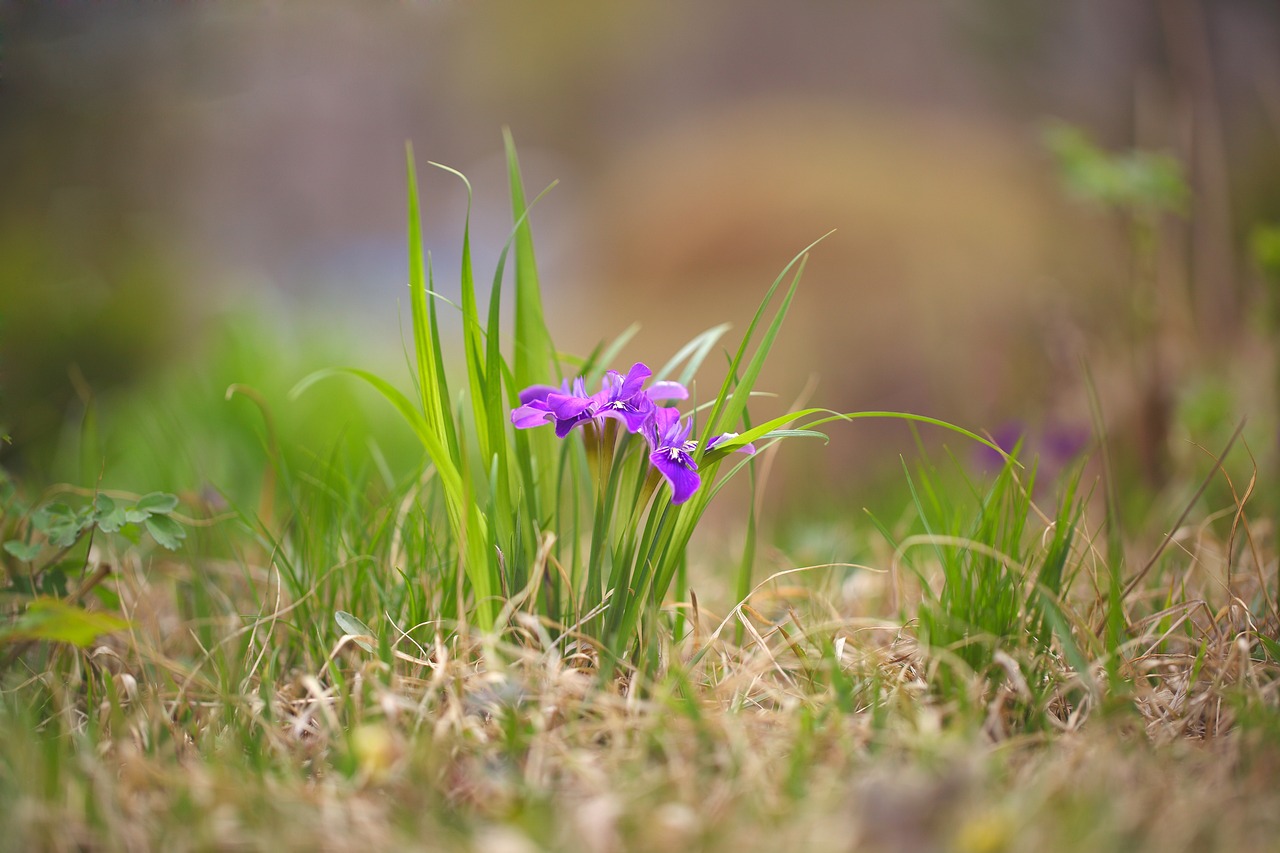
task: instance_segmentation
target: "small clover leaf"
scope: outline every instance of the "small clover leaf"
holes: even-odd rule
[[[54,503],[47,508],[48,516],[46,525],[43,529],[51,545],[61,548],[73,546],[83,531],[94,523],[94,514],[92,508],[86,506],[77,512],[64,504]]]
[[[29,519],[32,527],[37,531],[47,536],[50,527],[53,523],[55,516],[51,511],[51,507],[47,505],[38,508],[32,512]]]
[[[120,531],[127,523],[125,510],[119,507],[117,507],[107,514],[99,516],[96,523],[99,529],[106,533],[115,533]]]
[[[336,622],[345,634],[352,636],[357,645],[366,651],[371,653],[375,650],[369,641],[375,636],[372,630],[361,620],[352,614],[338,609],[334,614]]]
[[[94,500],[94,514],[95,522],[99,529],[106,533],[116,533],[127,523],[125,509],[108,496],[100,494]]]
[[[36,556],[40,553],[41,547],[39,543],[25,543],[19,540],[10,540],[5,542],[3,546],[5,551],[19,560],[23,562],[29,563],[35,560]]]
[[[145,511],[152,514],[168,514],[178,507],[179,500],[175,495],[161,492],[152,492],[139,499],[135,507],[139,511]]]
[[[163,547],[169,550],[176,550],[186,535],[185,529],[177,522],[166,515],[152,515],[145,520],[145,527],[155,541]]]

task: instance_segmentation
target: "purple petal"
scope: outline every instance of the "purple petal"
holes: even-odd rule
[[[645,392],[648,397],[655,400],[664,399],[687,399],[689,395],[686,387],[680,383],[673,381],[656,381]]]
[[[739,433],[725,433],[714,437],[707,443],[708,450],[715,448],[718,444],[738,437]],[[749,454],[753,454],[757,451],[752,443],[748,443],[739,447],[733,448],[733,452],[743,452]]]
[[[682,422],[677,420],[675,425],[669,431],[666,437],[666,442],[672,446],[682,447],[687,441],[692,428],[692,417]]]
[[[598,411],[616,399],[606,379],[605,387],[600,391],[587,398],[589,404],[593,409]]]
[[[519,392],[519,399],[522,404],[526,405],[535,401],[544,401],[549,394],[558,393],[563,393],[567,389],[544,385],[533,385]]]
[[[533,403],[521,406],[513,411],[511,415],[512,424],[517,428],[521,429],[539,426],[547,422],[554,415],[547,409],[544,401],[534,401]]]
[[[552,393],[546,399],[545,404],[549,410],[553,412],[558,419],[570,419],[579,417],[593,401],[589,398],[565,395],[558,393]]]
[[[555,432],[558,438],[565,438],[573,428],[591,419],[583,414],[576,417],[566,418],[557,418]]]
[[[657,433],[655,423],[653,417],[653,412],[649,412],[646,417],[640,428],[640,432],[646,440],[652,450],[656,450],[659,446],[660,438]]]
[[[1049,460],[1056,464],[1064,464],[1071,461],[1085,450],[1091,438],[1090,432],[1082,428],[1062,425],[1051,425],[1046,429],[1043,437],[1044,453]]]
[[[649,409],[647,408],[637,411],[630,411],[618,409],[607,408],[597,412],[597,417],[611,418],[622,422],[630,433],[640,432],[645,426],[649,418]]]
[[[673,461],[668,454],[661,452],[656,452],[650,455],[650,460],[672,487],[672,504],[680,504],[687,500],[700,486],[700,475],[695,471],[691,470],[678,461]]]
[[[669,444],[666,440],[673,427],[679,425],[679,410],[672,407],[657,407],[652,411],[651,420],[644,433],[649,440],[651,446],[655,451],[664,444]]]
[[[1019,443],[1025,439],[1026,427],[1022,422],[1015,420],[1003,423],[988,435],[996,446],[1007,453],[1012,453]],[[986,446],[979,446],[975,452],[975,461],[982,466],[990,468],[1001,468],[1005,463],[1004,458],[998,451]]]
[[[616,399],[629,399],[640,393],[645,380],[652,375],[652,371],[643,363],[637,362],[630,369],[617,392]]]

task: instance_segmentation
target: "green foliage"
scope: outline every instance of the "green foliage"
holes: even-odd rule
[[[29,602],[24,612],[9,625],[0,628],[0,644],[22,641],[35,641],[39,640],[71,644],[83,648],[92,645],[99,636],[129,628],[128,622],[111,614],[87,611],[81,607],[54,598],[40,597]]]
[[[366,638],[373,638],[373,631],[361,620],[346,611],[339,610],[334,613],[335,621],[344,632],[356,638],[355,642],[366,651],[372,653],[376,651]]]
[[[1268,279],[1280,283],[1280,224],[1259,224],[1254,227],[1250,235],[1250,250],[1255,263]]]
[[[581,372],[592,389],[635,332],[633,327],[581,360],[556,351],[545,323],[520,168],[508,138],[513,228],[483,304],[464,230],[459,305],[443,311],[421,234],[415,163],[408,158],[412,388],[363,369],[323,370],[296,384],[306,399],[282,406],[283,382],[308,370],[252,326],[199,373],[138,395],[132,407],[94,406],[102,431],[66,454],[104,471],[98,489],[54,489],[29,502],[0,470],[0,820],[12,849],[299,847],[593,848],[742,849],[760,847],[997,850],[1158,849],[1172,837],[1195,849],[1268,849],[1274,838],[1280,745],[1275,537],[1244,517],[1254,481],[1215,461],[1225,483],[1190,500],[1208,517],[1164,523],[1169,493],[1141,497],[1159,549],[1135,572],[1126,560],[1155,541],[1103,514],[1111,549],[1093,543],[1076,470],[1052,485],[1010,460],[989,484],[944,477],[926,466],[908,476],[913,504],[888,550],[847,522],[850,507],[828,502],[842,535],[797,549],[756,543],[771,525],[755,515],[755,464],[734,448],[820,434],[822,425],[888,417],[976,435],[931,418],[895,412],[836,413],[818,408],[758,417],[756,384],[797,291],[808,248],[785,268],[726,357],[726,378],[710,399],[691,401],[703,488],[678,506],[647,463],[648,444],[615,428],[513,431],[509,416],[521,387]],[[1135,219],[1178,208],[1170,164],[1131,162],[1068,136],[1062,150],[1086,195]],[[701,567],[687,548],[721,487],[745,470],[753,498],[742,541]],[[1181,394],[1181,423],[1198,443],[1221,428],[1240,401],[1216,384]],[[691,384],[728,331],[717,325],[683,346],[654,376]],[[353,386],[317,380],[352,375],[389,401],[409,454],[361,414]],[[174,489],[218,518],[188,527],[175,494],[130,495],[113,489],[121,480]],[[828,597],[816,577],[837,579],[850,560],[872,591]],[[830,565],[785,569],[756,585],[754,562],[793,561],[801,549]],[[728,576],[699,605],[700,569]],[[921,583],[907,596],[895,570],[906,562]],[[726,607],[739,632],[706,632]],[[1254,239],[1264,272],[1280,248]],[[449,353],[447,324],[460,322],[461,353]],[[741,434],[709,450],[706,438],[726,430]],[[128,631],[87,655],[104,634]]]
[[[752,464],[750,458],[728,456],[750,442],[766,445],[793,437],[824,437],[812,428],[832,421],[871,417],[892,417],[936,424],[986,444],[979,436],[933,419],[890,412],[842,414],[811,407],[753,425],[746,407],[798,288],[810,245],[791,260],[769,288],[729,362],[726,377],[714,399],[693,405],[700,438],[694,457],[704,484],[686,503],[674,505],[648,460],[649,449],[643,437],[594,424],[561,441],[549,429],[515,430],[509,420],[523,387],[556,383],[562,372],[544,320],[527,206],[514,145],[507,135],[507,159],[511,186],[513,229],[493,276],[486,319],[481,317],[476,296],[468,223],[463,232],[459,314],[462,327],[464,400],[451,394],[430,257],[421,244],[418,180],[411,149],[408,153],[409,270],[413,343],[411,357],[417,393],[413,399],[385,379],[361,369],[324,370],[306,377],[294,388],[294,398],[323,378],[342,373],[360,378],[387,399],[419,438],[440,495],[450,539],[444,559],[430,566],[420,558],[404,569],[411,579],[426,573],[438,615],[474,624],[483,631],[506,630],[512,617],[522,610],[564,630],[561,643],[589,645],[606,674],[620,664],[652,671],[661,659],[663,604],[678,579],[688,543],[710,502],[729,479]],[[692,340],[653,377],[689,383],[726,329],[719,325]],[[514,311],[509,359],[501,350],[504,273],[509,253],[514,263]],[[581,362],[580,373],[593,388],[630,332]],[[741,433],[709,450],[709,438],[724,432]],[[738,586],[746,590],[751,566],[748,552]]]
[[[132,543],[140,542],[144,531],[160,546],[173,551],[180,547],[187,531],[173,516],[179,504],[176,496],[156,491],[139,497],[99,494],[76,506],[57,499],[30,505],[20,499],[16,488],[9,488],[0,511],[0,535],[3,539],[5,582],[0,588],[15,605],[0,632],[0,642],[54,641],[87,647],[100,635],[120,630],[129,623],[110,614],[85,610],[78,602],[102,576],[84,577],[90,559],[87,551],[77,559],[73,553],[98,534],[117,535]],[[73,592],[68,586],[77,573],[79,588]]]
[[[114,498],[104,493],[97,493],[91,502],[75,507],[60,500],[48,502],[31,509],[18,502],[11,502],[5,509],[5,529],[13,528],[11,535],[18,534],[19,538],[7,539],[4,544],[5,551],[23,563],[32,563],[43,552],[42,543],[54,549],[69,550],[96,529],[108,534],[118,533],[136,542],[142,530],[146,530],[159,545],[170,550],[177,550],[187,532],[171,515],[178,505],[177,497],[168,493],[153,492],[135,499]]]
[[[967,702],[973,677],[985,682],[988,690],[1015,680],[1027,720],[1038,721],[1058,687],[1055,658],[1065,656],[1082,681],[1089,681],[1089,669],[1062,609],[1074,573],[1073,546],[1082,507],[1076,500],[1076,478],[1065,479],[1058,515],[1047,531],[1029,531],[1028,522],[1037,516],[1031,498],[1035,485],[1034,470],[1021,480],[1017,463],[1009,460],[985,492],[972,491],[979,498],[976,510],[970,510],[935,487],[934,478],[926,468],[908,479],[924,535],[908,543],[930,553],[942,579],[936,590],[924,568],[919,568],[923,597],[917,614],[921,641],[934,653],[938,670],[933,685],[946,697]],[[1020,678],[1011,677],[1010,668],[1017,666]]]
[[[1044,130],[1045,144],[1056,159],[1061,174],[1069,189],[1082,199],[1128,213],[1148,215],[1164,212],[1185,214],[1189,208],[1190,194],[1180,162],[1170,154],[1136,150],[1114,154],[1101,149],[1079,128],[1062,123],[1053,123]]]

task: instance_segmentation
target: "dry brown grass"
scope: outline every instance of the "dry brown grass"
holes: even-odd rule
[[[859,581],[839,584],[840,566],[782,570],[737,607],[717,612],[692,599],[680,606],[694,627],[680,643],[664,642],[662,675],[650,679],[630,670],[602,685],[590,644],[559,641],[557,629],[522,609],[501,636],[479,636],[438,626],[401,635],[385,656],[344,635],[314,654],[301,647],[295,618],[311,593],[290,600],[273,569],[214,562],[143,565],[127,554],[98,555],[117,566],[113,583],[135,628],[89,653],[25,657],[28,675],[6,682],[0,786],[5,849],[424,849],[617,851],[763,849],[908,851],[1267,850],[1280,826],[1280,718],[1276,712],[1280,667],[1268,649],[1277,627],[1271,531],[1228,513],[1225,525],[1207,520],[1173,532],[1166,555],[1126,601],[1126,629],[1115,671],[1096,626],[1103,571],[1092,536],[1081,536],[1074,559],[1083,567],[1068,602],[1076,641],[1091,665],[1077,673],[1057,646],[1043,653],[1007,639],[990,673],[974,673],[955,690],[936,680],[949,652],[920,646],[909,606],[901,619],[885,619],[890,602],[918,600],[920,589],[887,549],[873,550]],[[1027,683],[1034,666],[1049,666],[1054,688],[1035,700]],[[203,621],[192,618],[188,597],[203,582],[213,600]]]

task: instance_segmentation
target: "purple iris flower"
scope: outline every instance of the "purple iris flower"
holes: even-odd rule
[[[543,424],[552,415],[546,404],[547,397],[553,394],[569,395],[571,393],[570,382],[566,379],[559,388],[545,385],[534,385],[520,391],[518,395],[521,405],[512,412],[512,423],[519,428],[526,428]]]
[[[512,423],[517,428],[528,428],[542,425],[549,420],[555,421],[557,437],[564,437],[572,428],[589,419],[595,414],[590,410],[591,398],[587,396],[583,378],[577,377],[570,386],[569,380],[565,380],[560,388],[538,385],[524,389],[519,395],[522,405],[512,412]]]
[[[701,482],[693,456],[697,449],[697,441],[689,438],[692,426],[691,419],[682,421],[678,410],[670,407],[654,407],[651,419],[644,424],[644,434],[652,449],[650,460],[664,478],[670,483],[673,493],[672,504],[680,504],[687,500],[699,487]],[[718,444],[736,437],[737,433],[726,433],[713,437],[708,443],[708,449],[713,448]],[[750,454],[755,452],[754,445],[746,444],[736,450]]]
[[[677,382],[655,382],[647,391],[642,387],[652,372],[644,363],[635,363],[625,377],[613,370],[607,372],[600,392],[587,396],[583,378],[576,378],[571,387],[566,379],[559,389],[549,386],[531,386],[520,393],[521,406],[512,412],[512,422],[518,429],[542,425],[549,420],[554,420],[557,437],[564,437],[575,427],[588,421],[609,418],[622,422],[630,433],[638,432],[655,407],[653,399],[685,399],[688,391]]]
[[[1091,436],[1089,431],[1073,425],[1051,422],[1042,428],[1037,435],[1032,435],[1026,425],[1017,421],[1004,423],[992,432],[990,436],[995,444],[1010,455],[1022,443],[1024,456],[1031,455],[1030,450],[1052,471],[1060,470],[1079,456],[1087,449]],[[978,462],[985,467],[999,469],[1005,464],[1004,457],[990,448],[982,447],[978,452]]]

